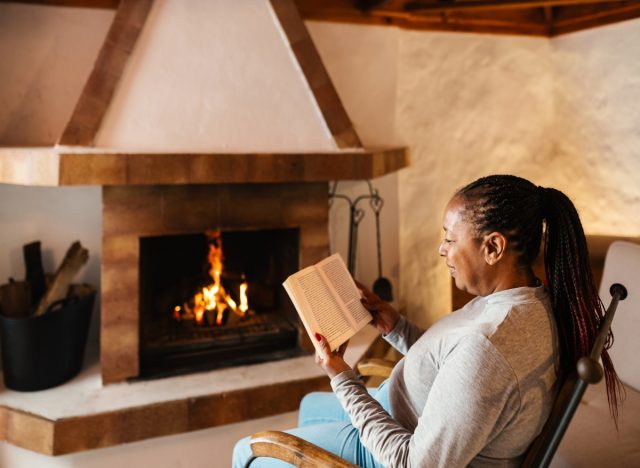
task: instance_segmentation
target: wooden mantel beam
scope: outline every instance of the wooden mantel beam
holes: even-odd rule
[[[0,148],[0,182],[31,186],[86,185],[190,185],[194,184],[307,182],[372,179],[403,168],[409,165],[410,155],[407,147],[347,150],[324,153],[248,153],[244,154],[200,153],[176,153],[150,154],[113,152],[107,153],[90,148],[79,148],[74,152],[53,148]]]

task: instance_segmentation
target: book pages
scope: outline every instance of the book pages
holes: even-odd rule
[[[290,276],[283,284],[293,303],[316,349],[320,349],[314,333],[320,333],[326,338],[332,351],[336,349],[373,319],[360,301],[360,293],[339,254],[335,254],[315,265],[304,269]]]

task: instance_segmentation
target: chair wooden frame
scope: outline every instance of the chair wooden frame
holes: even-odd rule
[[[547,468],[550,463],[589,384],[595,384],[603,378],[603,370],[599,360],[619,301],[627,298],[627,290],[623,285],[616,283],[610,286],[612,299],[600,326],[598,334],[589,356],[582,357],[578,362],[576,370],[566,377],[557,396],[548,419],[541,433],[534,441],[526,453],[522,466],[524,468]],[[279,431],[265,431],[254,434],[251,438],[252,457],[244,467],[248,468],[253,460],[258,457],[270,457],[279,459],[295,466],[307,468],[324,467],[350,468],[355,466],[334,454],[295,436]],[[363,375],[389,376],[394,362],[378,359],[369,359],[358,364],[358,371]]]

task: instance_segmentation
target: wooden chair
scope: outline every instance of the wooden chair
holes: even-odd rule
[[[541,433],[534,441],[526,453],[522,468],[544,468],[548,467],[588,385],[598,383],[604,375],[599,359],[619,301],[627,298],[627,290],[621,283],[613,283],[609,289],[612,299],[606,312],[590,355],[582,357],[578,362],[576,370],[564,380],[548,419]],[[270,457],[279,459],[298,467],[327,467],[347,468],[355,466],[336,455],[295,436],[279,431],[265,431],[254,434],[251,439],[251,446],[254,457],[246,464],[247,468],[256,457]],[[393,362],[377,359],[369,359],[358,364],[358,370],[361,375],[373,375],[386,377],[390,375]]]
[[[603,369],[599,361],[618,303],[627,297],[627,289],[621,284],[615,283],[610,286],[611,302],[606,312],[590,355],[582,357],[578,362],[576,370],[567,377],[561,387],[553,406],[549,417],[540,435],[536,438],[527,452],[522,467],[527,468],[544,468],[548,467],[589,384],[598,383],[603,377]]]

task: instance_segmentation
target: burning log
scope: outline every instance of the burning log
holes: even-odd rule
[[[221,326],[226,323],[235,326],[245,315],[253,313],[249,307],[247,296],[248,283],[242,274],[239,286],[238,304],[230,295],[222,284],[223,270],[223,262],[222,239],[220,231],[212,231],[207,233],[209,249],[208,255],[209,273],[212,283],[203,287],[188,300],[181,305],[176,305],[171,312],[175,321],[194,320],[200,326],[206,322],[209,326]]]
[[[53,302],[66,298],[72,280],[81,267],[88,261],[88,250],[83,247],[78,240],[71,245],[46,292],[39,302],[35,312],[35,316],[42,315]]]

